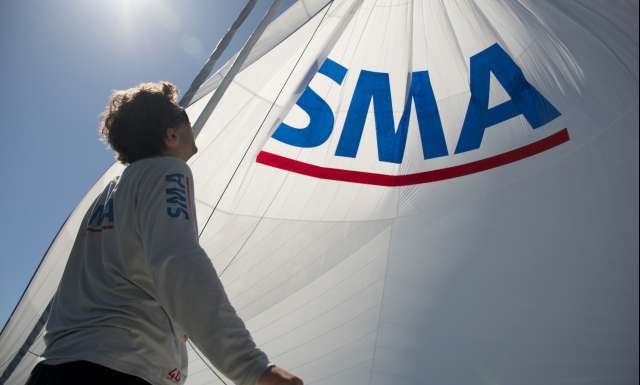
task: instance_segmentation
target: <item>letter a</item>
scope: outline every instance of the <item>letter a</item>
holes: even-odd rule
[[[495,44],[470,58],[470,79],[471,97],[461,133],[455,152],[456,154],[479,148],[486,128],[505,121],[522,114],[534,129],[542,126],[560,116],[560,112],[526,80],[520,68],[498,44]],[[490,73],[494,74],[511,99],[488,110]]]

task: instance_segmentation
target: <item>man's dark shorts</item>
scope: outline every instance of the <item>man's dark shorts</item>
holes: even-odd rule
[[[49,365],[40,363],[34,368],[26,385],[112,385],[152,385],[147,382],[137,377],[119,372],[109,368],[93,363],[86,361],[76,361],[57,365]]]

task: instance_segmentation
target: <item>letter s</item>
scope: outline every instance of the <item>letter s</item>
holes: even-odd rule
[[[284,123],[280,124],[272,136],[275,139],[293,146],[307,148],[319,146],[325,142],[329,137],[333,129],[334,121],[334,116],[330,107],[317,93],[307,86],[296,104],[299,106],[309,115],[310,121],[306,128],[295,128]],[[336,83],[341,84],[346,74],[347,69],[341,65],[327,58],[318,71],[336,82]]]

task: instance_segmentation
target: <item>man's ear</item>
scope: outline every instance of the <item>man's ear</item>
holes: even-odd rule
[[[165,132],[164,141],[167,148],[173,148],[179,144],[179,140],[178,131],[176,128],[169,127]]]

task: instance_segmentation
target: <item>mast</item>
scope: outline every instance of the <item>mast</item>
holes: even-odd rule
[[[217,61],[225,50],[237,31],[244,22],[255,6],[257,0],[248,0],[238,16],[224,36],[219,42],[203,67],[194,79],[186,93],[182,97],[179,103],[182,107],[187,107],[191,102],[193,97],[202,84],[209,76]]]
[[[283,0],[274,0],[269,9],[260,22],[237,56],[229,71],[225,76],[207,103],[204,109],[198,117],[196,121],[193,125],[194,135],[198,134],[224,94],[232,80],[241,68],[249,53],[277,13],[279,6]]]

